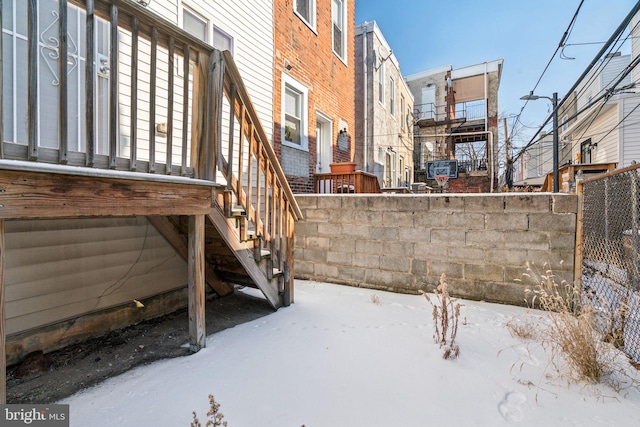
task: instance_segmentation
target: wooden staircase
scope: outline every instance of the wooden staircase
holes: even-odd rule
[[[197,177],[220,183],[213,190],[211,211],[206,215],[205,236],[205,281],[220,296],[233,292],[234,285],[250,286],[260,289],[274,309],[293,303],[293,234],[295,221],[301,218],[301,213],[274,152],[258,118],[239,73],[229,52],[215,51],[212,54],[203,80],[208,82],[209,97],[194,101],[204,106],[203,117],[194,119],[205,125],[201,127],[203,140],[211,142],[199,145]],[[186,259],[188,255],[187,246],[189,230],[186,217],[150,217],[151,222]],[[222,123],[229,123],[224,129]]]

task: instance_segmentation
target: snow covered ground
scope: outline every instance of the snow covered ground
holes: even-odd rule
[[[271,315],[209,336],[206,349],[187,357],[162,361],[132,371],[59,402],[70,404],[72,426],[190,426],[192,410],[197,412],[203,425],[208,406],[208,394],[214,394],[230,427],[277,427],[402,426],[633,426],[640,425],[640,391],[633,387],[619,393],[603,385],[568,384],[557,379],[546,354],[534,343],[525,343],[511,336],[505,325],[511,319],[543,315],[522,308],[477,302],[464,301],[457,342],[461,352],[459,360],[443,360],[441,349],[434,343],[431,305],[421,296],[403,295],[308,281],[296,281],[296,303]],[[374,294],[379,298],[378,305],[371,300]],[[629,366],[632,376],[639,373]]]

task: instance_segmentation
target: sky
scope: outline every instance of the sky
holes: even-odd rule
[[[160,361],[136,369],[58,402],[70,404],[70,426],[188,426],[194,410],[204,426],[208,404],[208,395],[213,394],[229,427],[306,427],[481,426],[563,427],[568,426],[637,426],[640,412],[640,390],[625,384],[619,393],[604,384],[568,383],[552,367],[548,354],[534,341],[523,341],[512,336],[505,325],[514,318],[540,325],[545,320],[543,312],[505,305],[463,301],[456,341],[461,351],[457,360],[443,360],[443,350],[434,342],[432,307],[423,296],[391,293],[309,281],[296,280],[296,303],[269,315],[208,336],[206,348],[190,356]],[[637,381],[639,373],[624,358],[620,358],[618,376],[625,372]]]
[[[356,0],[355,24],[375,20],[400,63],[401,70],[404,76],[445,65],[457,68],[500,59],[504,60],[499,96],[500,117],[518,114],[525,103],[519,98],[533,90],[580,4],[580,0],[459,0],[445,1],[423,0]],[[554,59],[536,89],[535,94],[550,97],[557,91],[560,100],[577,80],[636,3],[634,0],[585,0],[576,19],[575,24],[565,43],[564,56],[576,59],[560,59],[560,51]],[[522,131],[514,137],[514,147],[526,144],[551,112],[549,101],[542,99],[528,103],[521,116],[521,123],[532,128],[521,127]],[[629,44],[622,46],[623,53],[630,53]]]

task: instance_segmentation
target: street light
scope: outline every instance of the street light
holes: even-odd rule
[[[534,95],[532,90],[529,95],[521,96],[521,100],[533,101],[542,98],[548,99],[552,102],[553,108],[553,179],[553,193],[559,193],[559,159],[558,122],[558,110],[557,112],[558,99],[557,92],[553,93],[553,97]]]

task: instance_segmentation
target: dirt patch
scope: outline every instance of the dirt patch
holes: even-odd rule
[[[33,354],[26,363],[7,367],[7,403],[31,403],[44,404],[56,402],[85,388],[93,386],[107,379],[125,372],[135,367],[162,359],[186,356],[192,353],[185,346],[188,342],[188,311],[184,309],[159,318],[140,323],[122,330],[114,331],[104,336],[46,354]],[[241,292],[237,292],[223,298],[209,298],[206,304],[206,330],[208,335],[270,314],[274,311],[266,300],[250,296]]]

